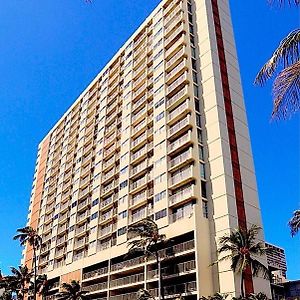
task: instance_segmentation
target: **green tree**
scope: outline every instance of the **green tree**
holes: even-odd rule
[[[36,285],[37,283],[37,289],[36,287],[37,293],[43,298],[41,299],[45,299],[49,292],[49,291],[52,287],[51,283],[48,281],[46,273],[42,275],[38,275],[37,278]]]
[[[137,300],[152,300],[150,299],[154,300],[154,297],[145,289],[140,289],[137,293]]]
[[[273,84],[273,105],[272,118],[283,118],[285,119],[300,109],[300,64],[299,60],[300,56],[300,30],[296,29],[290,33],[281,42],[271,57],[260,70],[255,79],[255,84],[262,86],[271,78],[275,77]],[[300,5],[300,0],[268,0],[273,5],[283,6],[284,4],[295,5],[296,7]]]
[[[288,224],[289,224],[291,235],[294,236],[297,234],[300,229],[300,210],[296,210],[293,214],[293,216],[290,220]]]
[[[21,246],[25,246],[27,243],[32,247],[33,251],[33,269],[34,283],[33,281],[34,289],[33,293],[34,299],[35,300],[36,300],[36,296],[37,292],[36,287],[37,275],[36,252],[39,248],[41,246],[42,240],[42,239],[38,234],[32,227],[28,226],[26,227],[17,229],[18,234],[13,237],[14,240],[19,240]]]
[[[61,288],[62,286],[63,291],[58,293],[58,299],[61,300],[80,300],[87,299],[87,297],[83,294],[87,293],[86,291],[82,291],[81,288],[79,281],[72,280],[70,283],[62,283]]]
[[[154,255],[156,259],[157,268],[158,272],[158,291],[159,299],[164,299],[164,296],[162,283],[161,264],[161,260],[159,256],[159,245],[165,240],[166,236],[159,233],[159,229],[156,223],[149,217],[148,217],[136,223],[129,226],[128,229],[128,237],[134,239],[128,241],[129,252],[143,253],[146,257],[152,256]]]
[[[33,272],[29,270],[27,266],[23,266],[19,266],[18,268],[11,267],[11,271],[12,275],[6,277],[7,284],[6,291],[12,293],[16,293],[18,299],[23,300],[25,296],[29,294],[30,290],[30,286],[32,275],[33,277]]]
[[[228,296],[228,294],[225,294],[217,293],[212,296],[205,297],[203,296],[200,297],[199,300],[226,300]]]
[[[241,278],[241,284],[240,282],[241,292],[241,296],[245,297],[244,285],[245,273],[246,268],[249,266],[251,267],[253,272],[253,276],[258,276],[260,273],[264,278],[269,279],[269,269],[265,266],[258,260],[254,257],[260,257],[266,254],[266,249],[264,243],[256,241],[257,235],[261,228],[255,225],[254,225],[248,230],[239,229],[234,231],[229,235],[225,235],[219,239],[219,243],[218,254],[222,255],[216,263],[218,262],[230,260],[231,262],[231,268],[235,273],[240,274]]]

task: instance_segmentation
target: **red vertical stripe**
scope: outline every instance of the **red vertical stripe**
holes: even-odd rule
[[[213,15],[217,45],[221,77],[223,93],[226,118],[228,133],[232,167],[237,211],[238,220],[238,224],[241,229],[245,230],[247,229],[247,225],[245,209],[243,192],[239,159],[236,137],[235,127],[232,109],[231,95],[229,85],[228,74],[225,53],[220,20],[219,10],[217,0],[211,0],[212,5]],[[252,276],[251,267],[247,267],[244,275],[245,277],[245,289],[247,295],[254,292],[253,280]]]

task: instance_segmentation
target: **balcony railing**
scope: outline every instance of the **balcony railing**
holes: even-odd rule
[[[100,268],[96,270],[88,272],[83,274],[83,279],[87,279],[103,275],[108,273],[108,267],[102,267],[104,268]]]
[[[83,291],[92,292],[104,290],[108,288],[108,283],[106,282],[101,282],[103,283],[99,283],[88,286],[85,286],[81,289],[85,290]]]
[[[142,209],[133,214],[132,215],[131,221],[134,222],[135,222],[142,219],[146,217],[146,215],[147,209],[145,208],[143,209]]]
[[[167,93],[170,93],[172,91],[181,84],[187,80],[187,74],[185,73],[183,74],[178,78],[170,85],[167,88]]]
[[[188,150],[175,157],[171,160],[170,161],[170,166],[171,168],[186,161],[192,157],[192,154],[191,149],[188,149]]]
[[[117,287],[125,285],[133,284],[135,283],[144,281],[144,274],[142,273],[138,274],[136,274],[129,276],[112,280],[110,282],[110,286],[113,287]]]
[[[182,136],[181,137],[177,139],[169,145],[169,151],[171,151],[179,147],[191,139],[190,133],[188,132]]]
[[[174,223],[178,221],[186,218],[190,218],[192,216],[193,212],[193,208],[191,206],[187,206],[187,208],[182,210],[177,211],[177,212],[170,215],[170,223]]]
[[[180,190],[173,194],[174,195],[169,196],[169,201],[171,205],[179,202],[193,196],[194,194],[194,192],[193,185],[186,187],[185,188]]]
[[[177,116],[183,112],[188,109],[189,105],[189,103],[190,102],[186,101],[183,103],[174,110],[173,111],[169,113],[168,118],[168,120],[172,120],[173,118]]]
[[[182,24],[165,40],[165,45],[168,45],[170,41],[172,41],[178,34],[184,30],[184,24]]]
[[[171,185],[177,184],[178,183],[190,177],[192,177],[192,167],[190,166],[187,167],[182,169],[178,171],[171,176],[170,181]]]
[[[184,60],[182,61],[174,68],[166,75],[166,81],[168,81],[170,79],[176,74],[180,71],[184,69],[185,66],[186,68],[186,61]]]
[[[189,116],[186,117],[178,122],[176,124],[169,128],[169,135],[171,135],[178,131],[184,127],[189,124],[190,120],[189,121]]]

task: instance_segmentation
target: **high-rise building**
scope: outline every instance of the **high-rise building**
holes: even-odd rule
[[[233,273],[227,261],[212,267],[211,263],[217,259],[216,250],[218,239],[239,226],[244,229],[251,224],[262,224],[246,117],[229,9],[227,0],[163,0],[96,77],[40,143],[28,216],[28,225],[36,228],[43,239],[37,262],[39,272],[47,274],[53,284],[52,294],[57,291],[61,282],[80,280],[84,289],[94,299],[128,300],[135,299],[137,290],[144,287],[157,296],[158,280],[155,260],[128,256],[127,237],[126,231],[128,226],[148,216],[152,217],[169,241],[161,251],[164,295],[170,298],[198,299],[200,295],[211,295],[217,291],[240,294],[240,276]],[[245,288],[247,292],[269,291],[269,282],[261,278],[253,278],[249,267],[245,275]],[[32,250],[27,247],[24,251],[24,263],[32,266]],[[266,257],[261,260],[266,264]]]

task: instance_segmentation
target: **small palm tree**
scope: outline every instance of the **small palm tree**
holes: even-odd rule
[[[13,237],[14,240],[19,240],[21,246],[25,246],[28,243],[31,247],[32,245],[33,253],[33,259],[34,267],[33,265],[34,287],[34,300],[36,300],[37,288],[36,290],[37,272],[37,268],[36,261],[37,259],[36,254],[37,248],[38,250],[41,245],[42,241],[42,239],[38,234],[32,227],[28,226],[23,228],[17,229],[18,234]]]
[[[203,296],[200,297],[199,300],[226,300],[226,299],[228,296],[228,294],[225,294],[217,293],[212,296],[205,297]]]
[[[18,299],[23,300],[26,294],[28,294],[30,290],[29,286],[30,286],[32,275],[33,277],[33,272],[29,270],[27,266],[23,266],[19,266],[18,268],[11,267],[11,271],[12,275],[7,277],[8,290],[12,292],[16,292]]]
[[[129,226],[128,229],[128,237],[131,238],[133,237],[134,239],[128,242],[129,252],[139,252],[143,253],[146,257],[154,255],[156,259],[157,266],[158,272],[159,285],[158,289],[159,299],[164,299],[162,283],[161,265],[161,261],[159,255],[159,245],[164,241],[166,237],[164,234],[160,234],[157,224],[149,217],[148,217],[136,223]]]
[[[230,235],[226,235],[220,238],[219,242],[220,244],[218,251],[219,254],[224,254],[224,256],[219,259],[218,262],[229,260],[231,261],[231,269],[236,273],[241,274],[241,296],[245,298],[244,283],[244,277],[246,268],[250,266],[253,271],[253,276],[258,276],[260,273],[264,278],[269,279],[269,269],[254,257],[265,256],[266,250],[264,243],[260,242],[256,242],[257,233],[262,229],[254,224],[249,230],[240,229],[233,231]]]
[[[274,118],[279,118],[281,117],[286,118],[293,113],[300,109],[300,33],[300,29],[296,29],[290,33],[287,37],[282,40],[280,44],[271,57],[258,73],[255,80],[255,84],[263,86],[266,82],[276,74],[276,75],[273,85],[273,103],[274,101],[272,116]],[[300,0],[267,0],[272,4],[281,6],[285,4],[300,6]],[[281,66],[282,70],[278,73],[276,72]]]
[[[293,236],[295,236],[298,232],[300,229],[300,210],[296,210],[293,214],[293,216],[290,220],[288,224],[290,228],[291,234]]]
[[[70,283],[63,283],[61,286],[64,291],[58,293],[58,299],[61,300],[80,300],[87,299],[87,298],[84,294],[88,292],[86,291],[82,291],[81,288],[79,281],[72,280]]]
[[[137,293],[137,300],[154,300],[154,297],[145,289],[140,289]]]

